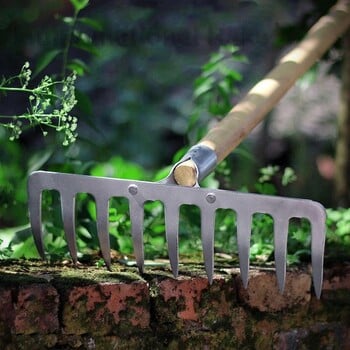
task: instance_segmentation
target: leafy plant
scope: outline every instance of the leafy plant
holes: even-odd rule
[[[90,37],[84,32],[77,29],[77,22],[98,30],[102,29],[99,23],[89,18],[79,18],[78,15],[88,4],[89,0],[71,0],[74,9],[74,13],[72,17],[63,17],[62,20],[68,27],[67,38],[64,46],[61,50],[56,48],[48,51],[38,60],[37,65],[33,73],[31,68],[29,62],[25,62],[21,70],[17,75],[7,78],[3,77],[0,82],[0,91],[4,94],[15,93],[26,94],[28,97],[28,106],[26,110],[19,114],[15,115],[0,115],[0,126],[9,131],[11,141],[18,139],[24,130],[30,128],[39,126],[44,136],[46,136],[49,129],[53,129],[58,133],[63,135],[63,145],[67,146],[75,141],[77,137],[77,128],[78,118],[71,113],[77,103],[75,83],[77,75],[83,76],[88,70],[87,65],[80,59],[74,58],[69,60],[69,52],[72,45],[80,49],[96,55],[96,50]],[[62,69],[61,74],[46,75],[41,79],[37,85],[32,87],[32,80],[40,74],[58,55],[62,55]]]
[[[255,188],[258,193],[272,195],[276,194],[277,192],[276,186],[273,185],[273,181],[281,182],[281,186],[286,186],[294,182],[297,178],[295,173],[293,169],[287,166],[282,173],[279,166],[274,165],[274,166],[270,165],[260,169],[260,176],[257,183],[255,184]]]
[[[350,208],[341,208],[337,209],[327,209],[327,233],[328,253],[329,255],[337,257],[344,255],[349,257],[350,251]]]
[[[22,255],[28,257],[37,256],[30,231],[27,226],[22,233],[24,220],[27,224],[26,178],[28,173],[41,167],[48,161],[57,148],[57,140],[66,147],[75,142],[77,137],[78,118],[74,109],[80,102],[82,95],[76,88],[77,79],[88,71],[86,63],[79,59],[71,58],[71,48],[74,47],[90,54],[96,54],[96,50],[90,37],[85,33],[84,26],[94,30],[102,30],[100,23],[88,17],[81,17],[80,12],[89,5],[87,0],[70,0],[73,7],[73,16],[60,18],[62,24],[66,29],[66,40],[63,48],[56,48],[46,51],[38,60],[33,71],[28,61],[24,63],[19,73],[10,77],[0,79],[0,92],[6,99],[10,94],[21,99],[24,95],[27,105],[19,113],[0,116],[0,138],[3,142],[3,149],[0,165],[0,191],[1,201],[0,206],[1,226],[11,228],[0,231],[6,238],[3,243],[3,247],[11,246],[11,257],[18,257]],[[22,151],[19,143],[10,141],[17,141],[25,131],[35,127],[39,128],[45,137],[52,129],[59,139],[49,138],[44,149],[31,153],[29,157]],[[63,252],[62,246],[66,247],[62,230],[58,230],[59,224],[56,218],[45,239],[52,253],[59,255]],[[38,77],[54,60],[61,58],[62,67],[60,72]],[[70,170],[73,164],[60,165],[60,170]],[[78,241],[78,244],[85,247],[84,241]]]
[[[76,75],[73,73],[61,80],[56,80],[46,75],[35,88],[29,88],[32,72],[28,61],[23,66],[19,74],[8,79],[3,78],[0,84],[0,91],[4,93],[15,92],[20,93],[24,93],[28,95],[28,107],[26,112],[18,115],[14,115],[0,116],[1,120],[6,120],[6,122],[0,122],[1,126],[7,129],[10,133],[9,139],[12,141],[18,139],[24,130],[29,127],[41,126],[40,127],[44,136],[46,136],[49,128],[53,128],[58,133],[63,133],[64,136],[63,145],[67,145],[75,141],[76,138],[77,118],[70,114],[76,103],[75,92],[75,85]]]
[[[194,89],[194,102],[204,106],[210,114],[214,116],[223,116],[228,113],[232,106],[232,97],[238,93],[237,83],[242,80],[242,76],[235,68],[235,64],[248,62],[246,56],[238,53],[239,49],[236,45],[228,44],[230,45],[221,46],[218,52],[212,54],[208,62],[202,66],[202,71],[199,78],[196,79]]]
[[[248,63],[247,57],[239,53],[239,47],[229,44],[220,47],[218,51],[212,54],[208,62],[201,67],[201,75],[195,80],[194,87],[193,98],[195,107],[188,124],[188,134],[192,143],[202,136],[206,129],[208,118],[204,118],[206,113],[211,117],[219,118],[225,116],[232,107],[232,99],[239,91],[236,85],[242,80],[242,76],[237,69],[237,66]]]
[[[1,238],[0,240],[0,259],[9,258],[11,256],[12,252],[10,248],[8,246],[2,247],[4,241]]]
[[[197,139],[205,130],[211,117],[219,118],[227,113],[231,107],[231,98],[237,91],[237,85],[242,78],[239,72],[235,70],[236,64],[246,63],[246,59],[234,45],[227,45],[211,56],[209,62],[203,66],[201,76],[196,80],[194,90],[194,111],[189,121],[188,132]],[[62,227],[62,220],[60,212],[60,199],[58,193],[45,192],[43,196],[43,222],[45,230],[45,244],[51,258],[68,256],[67,244]],[[78,249],[81,254],[97,252],[99,248],[97,237],[95,202],[89,194],[80,194],[76,201],[76,233]],[[160,202],[146,202],[145,207],[144,239],[146,258],[167,257],[165,235],[164,208]],[[154,173],[147,172],[141,167],[120,157],[113,157],[104,163],[81,165],[81,169],[76,165],[76,172],[87,172],[91,175],[146,180],[160,180],[169,169]],[[125,255],[132,254],[133,250],[130,228],[130,215],[127,201],[122,198],[111,198],[109,205],[109,228],[112,248]],[[266,262],[272,260],[274,251],[273,238],[273,219],[268,215],[257,213],[253,216],[250,256],[254,262]],[[193,206],[182,206],[180,210],[179,236],[179,250],[181,254],[197,255],[201,251],[200,222],[200,210]],[[220,210],[216,213],[215,236],[215,252],[232,255],[237,254],[237,229],[235,213],[228,210]],[[289,223],[288,258],[289,263],[300,262],[306,256],[310,256],[310,223],[306,220],[294,219]],[[327,241],[337,249],[341,246],[350,249],[350,213],[348,209],[328,210],[327,228]],[[260,169],[260,175],[254,187],[255,191],[262,194],[277,194],[277,185],[286,186],[296,180],[294,170],[288,167],[284,169],[272,165]],[[74,41],[78,48],[94,53],[89,37],[76,29],[76,25],[80,23],[99,28],[97,22],[77,17],[78,13],[87,5],[88,1],[72,1],[75,16],[62,18],[69,27],[69,33],[66,48]],[[0,257],[36,257],[37,253],[33,245],[33,239],[27,224],[8,243],[0,245]],[[37,67],[39,72],[61,53],[63,57],[62,76],[68,71],[76,71],[79,76],[87,71],[87,67],[79,61],[68,59],[68,49],[49,51]],[[216,173],[204,181],[206,185],[216,187],[220,184],[231,184],[232,174],[228,160],[220,164]],[[27,89],[31,75],[28,71],[29,65],[16,77],[5,84],[20,83],[18,89]],[[34,95],[33,103],[47,96],[36,89],[37,98],[34,94],[32,87],[29,96]],[[55,88],[60,87],[62,92],[65,80],[53,80],[51,82]],[[101,266],[102,262],[98,256],[97,266]],[[63,101],[56,98],[55,104]],[[47,91],[53,91],[50,85]],[[0,171],[0,177],[6,173]],[[182,151],[175,156],[180,157]]]

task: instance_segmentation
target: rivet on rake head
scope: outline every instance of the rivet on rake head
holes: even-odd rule
[[[131,184],[130,186],[129,184],[128,190],[130,194],[135,195],[137,194],[138,190],[138,189],[137,185]]]
[[[214,193],[209,193],[206,195],[206,199],[208,203],[214,203],[216,201],[216,197]]]

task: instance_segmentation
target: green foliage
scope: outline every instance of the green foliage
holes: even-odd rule
[[[10,257],[12,253],[11,249],[7,246],[3,247],[2,246],[4,242],[1,238],[0,241],[0,259],[5,259]]]
[[[6,232],[0,231],[7,237],[3,242],[2,246],[7,247],[11,241],[11,250],[15,256],[21,256],[21,251],[25,252],[25,256],[37,256],[31,235],[27,238],[22,234],[19,239],[16,235],[28,221],[27,212],[26,181],[29,173],[43,167],[53,156],[59,153],[60,145],[69,146],[75,143],[77,137],[78,119],[75,108],[77,105],[82,106],[82,100],[86,106],[90,101],[76,89],[77,75],[82,73],[78,66],[72,67],[70,62],[75,62],[75,58],[70,59],[72,46],[76,46],[74,53],[81,51],[87,52],[86,47],[82,48],[80,42],[89,41],[91,49],[92,43],[84,34],[83,28],[101,29],[97,21],[86,17],[79,18],[80,11],[86,6],[88,2],[72,2],[74,17],[60,18],[62,25],[66,30],[61,32],[66,38],[63,48],[58,47],[46,50],[37,61],[33,73],[29,63],[25,62],[18,74],[0,79],[0,97],[1,105],[7,106],[8,98],[11,112],[0,116],[0,138],[2,146],[2,151],[0,157],[0,206],[1,228],[11,227]],[[32,147],[27,151],[28,139],[31,145],[39,143],[37,137],[36,130],[42,131],[44,145]],[[73,165],[69,163],[69,158],[64,158],[65,164],[60,164],[59,170],[72,171]],[[57,58],[61,58],[62,67],[57,74]],[[19,101],[15,106],[19,112],[14,113],[10,103]],[[57,245],[56,241],[51,242],[48,235],[47,241],[53,248]],[[73,32],[79,28],[80,34],[74,37]],[[43,74],[45,69],[54,73]],[[26,244],[25,249],[21,250],[22,244]]]
[[[74,17],[65,17],[61,20],[68,26],[66,45],[63,49],[55,49],[47,51],[39,58],[33,75],[29,62],[25,62],[19,74],[7,78],[3,77],[0,82],[0,91],[5,95],[11,93],[27,94],[28,98],[28,107],[21,114],[15,115],[0,115],[0,126],[9,131],[9,139],[12,141],[17,140],[25,129],[36,127],[40,127],[44,137],[48,134],[48,130],[53,129],[58,134],[62,134],[63,138],[62,145],[67,146],[75,142],[77,135],[77,117],[71,114],[73,109],[77,103],[75,93],[76,75],[83,76],[88,70],[87,65],[79,58],[68,59],[70,49],[72,45],[80,49],[96,55],[96,49],[92,43],[91,38],[85,33],[76,29],[77,22],[99,30],[98,22],[88,18],[78,19],[78,13],[88,5],[88,0],[71,0],[74,10]],[[56,75],[49,76],[45,75],[35,87],[31,87],[32,78],[38,76],[58,55],[62,55],[62,70],[61,79],[57,79]]]
[[[255,188],[258,193],[264,194],[273,195],[277,194],[276,186],[273,185],[272,181],[281,181],[282,186],[286,186],[292,183],[297,179],[294,171],[291,167],[287,167],[283,170],[282,174],[279,166],[274,166],[270,165],[260,169],[260,176],[257,183],[255,184]]]
[[[327,239],[328,245],[327,250],[329,255],[335,257],[339,258],[341,256],[349,256],[350,250],[350,208],[340,208],[336,210],[334,209],[327,209]]]
[[[237,84],[242,80],[242,76],[237,69],[242,63],[248,63],[247,57],[239,53],[239,47],[229,44],[220,47],[218,51],[212,54],[208,62],[201,67],[201,75],[195,80],[193,96],[194,104],[194,110],[191,115],[188,125],[188,132],[191,143],[197,141],[206,132],[208,117],[215,117],[219,118],[225,116],[232,107],[232,99],[234,95],[238,94]],[[207,114],[207,118],[203,117]]]
[[[76,138],[77,118],[70,114],[76,103],[75,94],[75,81],[76,77],[74,73],[66,77],[62,80],[55,80],[51,77],[45,75],[35,88],[28,88],[31,78],[31,71],[28,61],[23,66],[19,74],[8,79],[4,78],[0,84],[0,92],[13,92],[26,93],[28,96],[28,106],[27,111],[22,114],[6,116],[0,116],[2,119],[13,120],[9,122],[1,122],[0,126],[6,128],[10,133],[9,139],[12,141],[18,139],[22,133],[26,128],[39,126],[46,137],[48,128],[52,128],[58,133],[63,134],[63,145],[67,145],[74,142]],[[19,86],[13,86],[18,80]]]
[[[89,2],[89,0],[70,0],[73,6],[74,6],[75,12],[76,14],[87,6]]]
[[[24,113],[11,117],[2,124],[10,133],[10,139],[17,140],[24,128],[39,126],[45,136],[50,128],[63,135],[65,145],[71,144],[76,139],[77,117],[71,113],[76,105],[87,115],[92,115],[92,103],[84,93],[76,88],[76,81],[90,72],[98,72],[97,87],[106,61],[120,62],[127,61],[126,69],[120,69],[112,74],[118,77],[118,83],[111,79],[109,87],[119,84],[119,80],[128,82],[118,91],[118,107],[113,110],[105,109],[108,116],[91,124],[105,123],[104,131],[112,140],[115,151],[115,134],[126,139],[128,153],[132,151],[133,143],[129,141],[130,129],[135,130],[133,135],[148,134],[147,130],[168,127],[168,121],[159,117],[148,103],[152,97],[157,109],[161,107],[163,96],[158,90],[172,90],[174,85],[180,81],[179,73],[190,61],[177,52],[171,50],[164,44],[147,41],[155,32],[136,32],[142,27],[143,21],[152,16],[153,10],[125,7],[118,23],[123,31],[122,24],[132,29],[132,40],[141,35],[141,42],[131,44],[127,56],[124,47],[107,41],[98,47],[93,44],[91,32],[104,30],[100,20],[80,16],[80,12],[88,6],[88,0],[71,0],[74,15],[59,18],[66,31],[66,39],[62,47],[46,50],[37,62],[33,75],[27,62],[19,74],[1,81],[0,90],[8,94],[13,93],[28,94],[28,107]],[[6,143],[4,150],[8,158],[0,167],[1,198],[0,217],[6,217],[9,227],[15,222],[14,228],[1,230],[0,258],[38,257],[26,218],[16,219],[17,212],[26,212],[25,179],[28,173],[43,166],[52,155],[55,143],[25,160],[17,143]],[[220,47],[202,67],[200,75],[195,81],[193,90],[193,109],[187,127],[189,139],[191,144],[204,134],[213,118],[219,119],[230,111],[242,77],[240,70],[247,62],[247,58],[239,52],[238,47],[230,44]],[[95,163],[64,159],[50,165],[54,170],[87,173],[91,175],[157,181],[167,174],[169,167],[154,173],[120,157],[110,157],[106,154],[107,161]],[[43,196],[43,225],[45,233],[45,245],[51,259],[68,257],[67,243],[62,227],[59,193],[45,192]],[[96,224],[96,208],[94,200],[90,194],[78,194],[76,202],[76,235],[79,254],[91,254],[99,249]],[[145,209],[144,237],[146,258],[167,257],[163,204],[157,202],[146,202]],[[109,205],[109,228],[112,248],[125,255],[133,253],[128,203],[124,198],[111,198]],[[200,213],[198,208],[191,206],[182,206],[180,211],[179,234],[179,250],[181,254],[194,255],[201,251]],[[257,212],[253,218],[250,255],[252,260],[265,262],[273,259],[273,219],[267,215]],[[215,236],[215,249],[217,253],[237,254],[237,230],[235,213],[227,210],[219,210],[216,215]],[[300,261],[310,254],[310,223],[306,220],[292,219],[289,226],[288,260],[291,264]],[[327,228],[327,242],[336,250],[340,248],[349,250],[349,209],[328,210]],[[260,169],[260,175],[253,189],[261,194],[276,194],[280,185],[285,187],[297,179],[292,168],[281,169],[275,165]],[[231,188],[234,175],[230,161],[226,160],[203,182],[204,186]],[[166,109],[175,114],[180,110],[184,111],[183,95],[174,94]],[[60,59],[62,64],[58,73],[43,77],[36,85],[33,80],[52,64]],[[158,63],[154,56],[168,59],[170,51],[172,68],[166,63]],[[71,47],[77,52],[86,54],[71,58]],[[241,148],[235,153],[245,157],[249,152]],[[128,80],[123,79],[123,74],[129,76],[131,72],[138,72]],[[131,120],[131,114],[140,114],[139,120]],[[90,56],[97,59],[91,64],[85,60]],[[109,145],[106,141],[101,149],[102,154]],[[313,75],[304,75],[304,81],[312,79]],[[173,159],[177,160],[181,155],[182,149]],[[92,140],[93,147],[98,148],[97,142]],[[90,86],[87,78],[82,85]],[[240,190],[250,190],[248,184]],[[148,91],[150,96],[146,93],[140,95],[139,91]],[[134,152],[140,153],[140,149],[135,146]],[[102,263],[100,258],[96,263],[100,267]],[[103,79],[109,81],[110,77],[105,75]],[[148,65],[140,63],[148,60]]]
[[[202,66],[202,71],[200,77],[195,80],[194,99],[197,104],[205,106],[208,112],[214,116],[225,116],[232,107],[232,97],[239,92],[238,91],[236,84],[242,80],[242,75],[234,68],[236,63],[247,63],[247,57],[238,53],[240,48],[231,44],[220,47],[219,51],[211,55],[211,56],[208,62]]]

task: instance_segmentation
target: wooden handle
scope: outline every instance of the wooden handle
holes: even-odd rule
[[[315,25],[311,27],[302,41],[279,61],[276,67],[269,72],[261,81],[256,84],[238,104],[233,107],[226,117],[213,127],[199,143],[207,146],[215,151],[217,155],[218,163],[222,161],[228,154],[232,152],[251,131],[272,109],[288,90],[292,87],[296,80],[302,76],[333,44],[346,30],[350,25],[350,0],[339,0],[330,10],[328,14],[320,18]],[[190,162],[185,164],[181,164],[175,168],[174,173],[175,180],[179,179],[178,184],[188,186],[184,183],[193,183],[194,179],[187,179],[193,172],[194,164]]]
[[[197,171],[195,163],[191,160],[188,160],[184,162],[179,164],[174,170],[173,175],[176,182],[178,184],[183,186],[192,187],[197,183]]]

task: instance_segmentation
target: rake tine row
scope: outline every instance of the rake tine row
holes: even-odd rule
[[[321,294],[325,232],[325,210],[320,204],[309,200],[294,199],[218,190],[209,190],[202,188],[191,188],[137,181],[93,177],[89,176],[65,174],[73,185],[66,188],[63,174],[39,172],[31,175],[30,179],[31,183],[29,192],[30,210],[30,219],[36,246],[41,256],[45,256],[42,236],[41,209],[41,192],[46,189],[54,189],[60,192],[61,197],[62,215],[69,250],[75,264],[77,260],[77,255],[75,235],[75,194],[81,192],[87,192],[92,194],[96,202],[98,236],[103,258],[107,267],[111,268],[110,252],[108,207],[109,199],[114,196],[126,197],[129,202],[131,225],[131,232],[136,262],[140,272],[144,271],[144,248],[143,239],[144,203],[148,200],[158,200],[164,203],[167,244],[171,268],[175,277],[178,275],[178,261],[179,208],[183,204],[197,205],[201,211],[201,221],[202,243],[205,268],[210,284],[213,280],[214,262],[214,247],[215,213],[218,208],[234,210],[237,214],[237,238],[239,253],[240,274],[245,288],[248,282],[250,242],[253,213],[265,213],[271,215],[274,221],[275,264],[279,291],[283,291],[285,282],[288,227],[290,218],[306,218],[310,221],[312,229],[312,272],[315,291],[317,296]],[[76,192],[71,189],[74,185]]]

